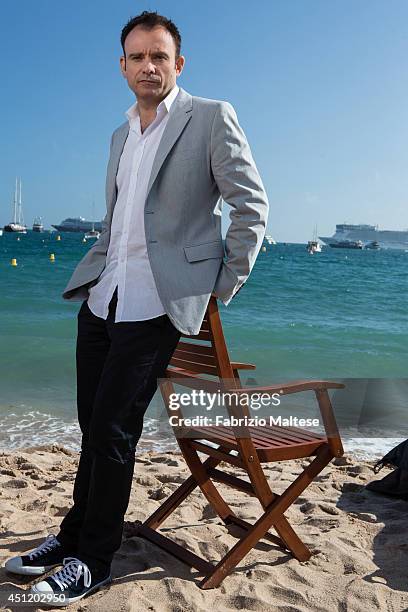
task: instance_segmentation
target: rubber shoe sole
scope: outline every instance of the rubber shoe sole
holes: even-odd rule
[[[56,593],[51,596],[51,593],[47,593],[41,590],[37,590],[36,585],[31,587],[30,593],[41,596],[41,606],[64,607],[70,605],[91,594],[94,593],[103,586],[104,586],[112,582],[112,576],[110,575],[109,577],[89,588],[86,592],[80,595],[73,597],[67,597],[63,598],[61,594]]]
[[[15,574],[24,575],[32,575],[36,576],[41,575],[56,567],[60,565],[62,566],[62,562],[55,564],[47,566],[23,566],[21,557],[14,557],[6,561],[4,566],[7,571]]]

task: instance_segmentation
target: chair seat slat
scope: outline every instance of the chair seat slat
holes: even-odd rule
[[[264,449],[280,447],[301,446],[319,444],[327,439],[319,435],[311,436],[306,439],[285,437],[286,431],[283,427],[281,437],[275,435],[268,437],[269,427],[248,427],[256,449]],[[236,439],[232,428],[217,426],[212,427],[202,427],[194,428],[191,432],[191,437],[195,437],[196,432],[198,437],[204,439],[207,435],[209,440],[217,439],[218,440],[226,441],[237,446]],[[259,434],[262,429],[263,435]]]

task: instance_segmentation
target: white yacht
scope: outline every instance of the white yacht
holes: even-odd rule
[[[33,224],[32,229],[34,232],[43,232],[44,230],[44,228],[41,217],[36,217],[34,220]]]
[[[22,202],[21,181],[16,178],[14,199],[13,204],[13,220],[3,228],[5,232],[27,233],[27,228],[24,222],[22,208]]]
[[[88,232],[86,233],[84,237],[86,240],[91,239],[98,239],[100,235],[100,232],[94,229],[94,225],[93,223],[92,229]]]
[[[314,240],[310,241],[308,241],[307,247],[307,251],[311,254],[312,254],[323,251],[322,250],[321,245],[318,241]]]
[[[84,236],[85,240],[92,239],[98,239],[100,235],[100,231],[96,230],[95,229],[95,223],[96,222],[92,221],[92,229],[87,232]],[[95,204],[93,201],[92,206],[92,216],[94,219],[94,212]]]
[[[312,240],[308,241],[307,248],[308,253],[311,254],[317,253],[322,251],[322,246],[317,236],[317,225],[315,225]]]
[[[271,245],[276,245],[276,241],[274,239],[271,235],[265,235],[265,238],[264,238],[267,243]]]

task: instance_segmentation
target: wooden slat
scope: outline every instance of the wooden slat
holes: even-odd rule
[[[232,431],[228,428],[223,428],[219,426],[207,427],[196,427],[191,431],[191,435],[199,439],[204,439],[222,441],[222,444],[227,446],[232,449],[237,450],[238,448],[236,439]]]
[[[256,367],[254,364],[250,364],[238,362],[231,362],[231,365],[233,369],[253,370],[257,368]]]
[[[176,358],[187,362],[207,364],[216,367],[216,361],[214,355],[208,355],[193,353],[185,351],[182,351],[177,348],[174,352],[170,364],[174,358]]]
[[[209,345],[199,344],[192,342],[184,342],[180,341],[177,346],[176,350],[184,351],[190,353],[212,356],[215,358],[215,352],[213,347]]]
[[[190,430],[192,437],[196,438],[212,440],[216,439],[217,440],[223,442],[221,443],[228,442],[236,450],[237,445],[235,436],[232,433],[220,431],[220,427],[198,427]]]
[[[321,447],[325,442],[321,440],[316,441],[303,444],[291,445],[281,444],[283,445],[276,444],[275,446],[263,447],[258,446],[256,449],[260,461],[265,462],[278,461],[297,458],[306,457],[313,455],[317,449]],[[214,435],[212,436],[207,434],[205,438],[197,438],[189,441],[190,444],[199,451],[218,458],[219,454],[215,449],[198,441],[199,439],[208,440],[223,444],[223,446],[231,450],[237,450],[237,445],[236,441],[226,437]],[[233,455],[229,455],[224,460],[239,467],[243,467],[241,460]]]
[[[265,462],[283,461],[293,459],[308,457],[316,454],[316,452],[322,447],[328,444],[317,440],[315,443],[310,443],[302,445],[285,446],[272,448],[257,449],[257,453],[260,461]]]
[[[234,429],[238,430],[237,428],[233,428],[224,426],[217,426],[213,429],[218,432],[220,436],[225,437],[236,444],[238,443],[236,441],[237,437],[234,433]],[[249,437],[249,432],[247,427],[248,436],[241,436],[244,437]]]
[[[195,335],[184,335],[183,333],[182,337],[187,337],[187,338],[211,341],[211,339],[212,339],[209,331],[200,331],[199,334]]]
[[[189,361],[185,361],[180,359],[176,357],[172,357],[171,361],[171,365],[177,367],[194,372],[201,373],[209,374],[217,377],[217,368],[215,365],[211,365]]]
[[[284,444],[285,445],[295,444],[299,443],[304,442],[304,439],[297,438],[285,436],[285,432],[278,432],[267,430],[269,431],[257,431],[252,428],[252,432],[254,439],[258,440],[262,440],[269,444],[272,442],[278,443],[280,445]],[[267,428],[261,428],[265,430]]]
[[[279,385],[274,385],[251,387],[246,387],[239,390],[240,393],[244,393],[249,396],[253,394],[268,393],[270,394],[275,393],[279,393],[283,395],[301,392],[311,390],[318,390],[344,388],[345,384],[330,381],[320,380],[302,380],[300,381],[295,381],[291,383],[286,383]]]
[[[221,387],[219,381],[204,379],[194,372],[185,370],[183,368],[175,367],[171,367],[166,370],[165,377],[172,381],[176,384],[180,384],[189,388],[198,389],[203,389],[203,390],[216,393]]]
[[[319,445],[327,440],[322,436],[312,437],[309,439],[291,439],[274,435],[270,437],[257,435],[253,427],[248,427],[252,435],[252,439],[257,450],[279,449],[294,447],[307,449],[308,445],[312,446]],[[205,436],[210,440],[220,440],[224,444],[229,444],[231,448],[237,448],[236,437],[234,436],[233,429],[222,426],[212,427],[200,427],[190,431],[191,435],[195,436],[199,439],[206,439]],[[257,429],[267,430],[267,428],[258,428]]]
[[[215,426],[213,427],[202,427],[196,429],[201,431],[200,435],[208,431],[208,435],[222,439],[226,439],[230,441],[231,444],[236,443],[237,436],[234,433],[233,428],[228,427],[224,426]],[[267,448],[272,445],[266,441],[258,440],[258,447],[260,448],[264,447]],[[283,441],[279,445],[286,445]],[[250,436],[241,436],[245,438]],[[253,437],[253,441],[255,444],[255,440]],[[213,429],[214,433],[211,432]],[[252,428],[248,428],[249,430]]]
[[[254,432],[254,437],[267,440],[272,439],[285,441],[286,444],[296,444],[310,441],[314,441],[321,436],[316,436],[307,432],[293,432],[289,431],[285,428],[281,428],[274,426],[270,427],[258,427],[250,428],[251,432]]]

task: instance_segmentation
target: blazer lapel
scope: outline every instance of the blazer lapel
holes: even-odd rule
[[[146,199],[164,161],[186,125],[191,117],[192,105],[192,96],[181,88],[175,100],[170,109],[170,113],[168,121],[160,142],[153,164],[147,190]],[[109,163],[107,175],[107,201],[110,206],[110,211],[112,214],[117,195],[116,184],[116,178],[120,159],[129,131],[129,122],[125,121],[119,128],[113,143]]]
[[[168,121],[164,131],[154,159],[146,195],[146,202],[150,191],[164,161],[184,129],[192,115],[192,96],[181,88],[170,110]]]
[[[112,211],[116,200],[117,193],[116,186],[116,178],[120,159],[129,131],[129,122],[127,121],[121,125],[115,138],[112,145],[112,149],[110,157],[107,175],[107,201]]]

